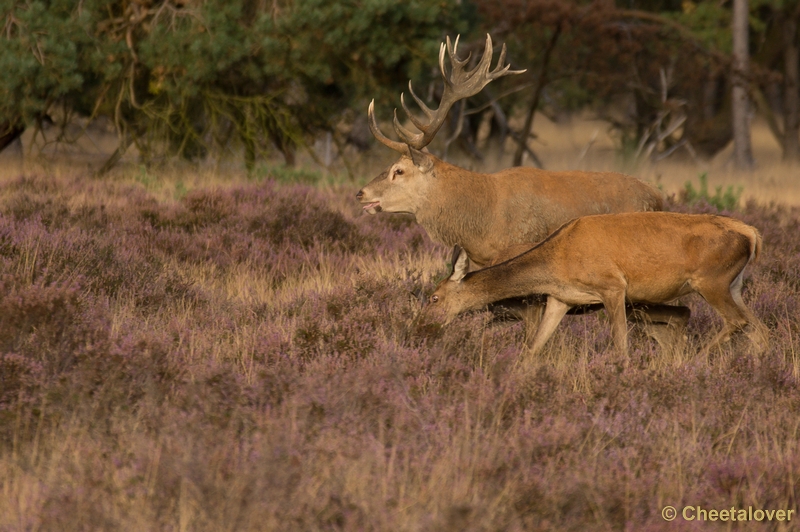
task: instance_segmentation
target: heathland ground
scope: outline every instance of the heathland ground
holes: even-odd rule
[[[548,168],[622,169],[659,183],[671,197],[671,210],[716,213],[713,204],[684,202],[679,192],[706,171],[712,194],[716,185],[743,187],[742,201],[729,213],[761,229],[765,253],[747,272],[743,297],[770,331],[771,348],[758,357],[737,341],[702,358],[697,347],[721,322],[699,297],[685,298],[692,310],[687,351],[667,356],[634,329],[629,361],[613,354],[603,313],[567,318],[541,357],[520,366],[521,325],[490,326],[484,312],[465,316],[444,329],[420,319],[420,299],[446,271],[445,255],[408,216],[363,215],[352,195],[394,155],[379,151],[362,162],[355,180],[322,178],[323,184],[286,183],[286,171],[268,168],[250,179],[237,170],[147,169],[130,165],[99,181],[81,167],[4,155],[0,211],[0,530],[692,530],[714,525],[662,517],[662,508],[795,510],[793,521],[723,523],[734,530],[792,530],[797,521],[800,473],[800,171],[778,163],[778,146],[757,126],[753,138],[760,167],[751,175],[729,171],[725,153],[708,163],[666,161],[634,169],[618,156],[601,123],[552,124],[537,116],[538,151]]]

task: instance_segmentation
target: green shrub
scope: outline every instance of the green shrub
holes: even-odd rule
[[[429,66],[435,59],[443,28],[454,34],[463,28],[461,3],[430,0],[354,2],[329,2],[321,0],[294,0],[261,3],[242,0],[208,0],[201,2],[66,0],[7,0],[0,4],[5,27],[0,44],[0,121],[27,127],[51,118],[67,123],[72,116],[108,117],[117,127],[123,151],[132,142],[145,162],[173,155],[195,161],[213,152],[236,153],[243,147],[248,170],[260,158],[279,150],[291,166],[297,148],[318,132],[331,130],[345,108],[365,109],[366,98],[377,97],[384,102],[397,95],[410,77],[423,83],[432,76]]]
[[[300,167],[296,168],[284,165],[274,165],[262,164],[257,166],[251,174],[251,177],[257,181],[260,181],[266,178],[272,178],[281,183],[300,183],[312,185],[317,184],[321,181],[322,175],[320,172],[306,169]]]
[[[690,180],[685,183],[684,190],[682,194],[682,198],[687,204],[691,205],[700,201],[704,201],[720,210],[726,210],[730,211],[734,210],[738,207],[743,191],[743,186],[734,187],[733,185],[728,185],[724,190],[722,185],[716,186],[713,195],[709,194],[707,179],[707,172],[703,172],[698,175],[699,188],[695,188]]]

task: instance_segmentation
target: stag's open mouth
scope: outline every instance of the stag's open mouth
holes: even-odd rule
[[[380,212],[381,208],[380,205],[380,201],[376,201],[368,203],[367,203],[362,206],[363,210],[367,211],[370,214],[374,214],[378,212]]]

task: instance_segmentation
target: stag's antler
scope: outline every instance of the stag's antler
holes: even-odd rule
[[[427,121],[420,120],[408,108],[401,93],[401,105],[411,121],[421,133],[413,133],[400,124],[395,109],[393,121],[395,130],[402,142],[394,141],[384,136],[378,127],[374,114],[374,99],[370,104],[368,113],[371,133],[382,143],[397,152],[409,154],[409,147],[420,150],[429,144],[443,124],[450,109],[455,102],[474,95],[481,91],[487,84],[493,80],[506,75],[522,73],[526,70],[511,71],[509,65],[503,66],[506,54],[506,47],[504,43],[496,68],[490,71],[493,48],[491,38],[487,33],[484,53],[475,69],[468,71],[463,70],[470,60],[471,54],[464,60],[456,58],[459,36],[452,46],[449,35],[440,46],[439,65],[445,83],[443,95],[438,109],[433,111],[414,92],[410,80],[409,85],[410,93],[427,118]],[[451,62],[451,71],[448,77],[444,62],[446,50]]]

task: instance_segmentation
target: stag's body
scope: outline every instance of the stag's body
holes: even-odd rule
[[[572,307],[602,303],[611,318],[613,338],[620,351],[627,351],[626,303],[661,304],[693,292],[698,293],[722,316],[724,327],[705,347],[711,347],[725,339],[736,330],[749,327],[748,336],[761,351],[766,345],[765,328],[743,303],[741,294],[743,271],[746,265],[760,254],[761,238],[757,230],[737,220],[719,216],[654,212],[587,216],[567,223],[541,243],[520,255],[494,266],[467,274],[466,255],[460,256],[451,278],[441,283],[432,297],[431,310],[449,321],[459,313],[480,308],[498,300],[535,294],[547,294],[545,314],[533,339],[531,352],[540,351],[567,311]]]
[[[584,215],[612,213],[662,210],[663,197],[657,189],[633,177],[613,172],[548,171],[526,167],[516,167],[489,174],[477,173],[449,164],[426,153],[431,168],[426,173],[416,166],[410,157],[404,156],[389,169],[362,190],[361,201],[369,212],[383,211],[412,213],[432,239],[449,246],[457,245],[465,249],[475,268],[488,266],[507,248],[519,244],[534,244],[541,241],[565,222]]]

